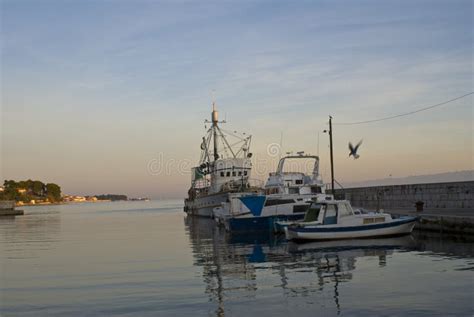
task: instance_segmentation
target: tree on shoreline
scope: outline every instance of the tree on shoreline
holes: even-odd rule
[[[57,202],[61,201],[61,190],[59,185],[53,183],[49,183],[47,184],[46,185],[46,191],[47,197],[50,202]]]
[[[45,184],[38,180],[33,180],[29,179],[24,181],[5,180],[3,186],[3,190],[0,194],[0,200],[13,200],[17,202],[21,201],[27,203],[33,200],[47,200],[50,202],[59,202],[62,200],[61,193],[61,189],[59,185],[52,183]]]

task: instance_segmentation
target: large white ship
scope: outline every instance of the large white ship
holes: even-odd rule
[[[213,217],[213,208],[220,206],[222,202],[230,201],[230,196],[235,193],[250,192],[260,192],[261,188],[257,186],[252,186],[250,180],[252,166],[250,149],[251,135],[241,134],[236,132],[226,131],[219,127],[219,123],[224,123],[225,121],[218,121],[218,113],[213,102],[213,110],[211,116],[211,121],[205,121],[211,125],[206,134],[202,139],[201,148],[201,156],[198,166],[192,168],[192,173],[191,186],[188,192],[188,196],[185,200],[184,210],[188,215],[208,217]]]

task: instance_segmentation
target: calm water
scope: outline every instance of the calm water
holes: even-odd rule
[[[244,316],[311,316],[472,316],[474,312],[474,241],[463,238],[443,237],[435,233],[388,239],[317,243],[297,245],[264,236],[229,236],[206,219],[187,219],[182,212],[182,201],[161,201],[157,202],[126,202],[27,207],[25,216],[0,220],[0,316],[92,316],[115,315],[146,316]]]

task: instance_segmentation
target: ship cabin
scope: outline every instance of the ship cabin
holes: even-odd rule
[[[311,195],[324,193],[322,180],[319,176],[319,156],[304,155],[300,155],[294,156],[287,156],[281,159],[276,172],[270,173],[265,186],[265,192],[267,195],[276,194],[288,194]],[[284,171],[285,163],[291,159],[306,159],[306,162],[312,162],[313,166],[313,170],[311,176],[301,172],[292,172],[294,171],[286,172]]]
[[[249,187],[249,181],[251,170],[251,163],[250,158],[226,158],[210,162],[209,167],[205,164],[192,169],[192,189],[198,194],[210,194],[222,192],[231,192],[244,190],[245,188]]]
[[[392,219],[390,214],[375,212],[363,212],[359,209],[354,210],[348,200],[330,200],[322,202],[313,202],[308,209],[304,218],[303,223],[310,223],[328,225],[332,225],[336,224],[343,225],[364,225],[381,223],[390,222]]]
[[[213,171],[211,174],[211,183],[212,185],[210,191],[213,193],[224,191],[232,191],[243,190],[248,186],[251,169],[251,163],[250,158],[228,158],[224,159],[219,159],[213,162]]]

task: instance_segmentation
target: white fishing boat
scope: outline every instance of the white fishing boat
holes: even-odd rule
[[[317,203],[312,203],[305,215],[304,221],[289,223],[279,223],[284,227],[285,235],[288,240],[325,240],[346,239],[401,235],[411,233],[418,218],[409,216],[398,218],[393,218],[389,213],[375,212],[364,213],[359,210],[354,211],[351,206],[349,201],[345,200],[334,200]]]
[[[274,225],[276,221],[288,220],[295,221],[303,218],[311,202],[317,201],[319,202],[333,199],[333,195],[325,195],[324,185],[319,174],[319,156],[304,155],[304,152],[299,152],[298,155],[290,155],[285,157],[280,160],[276,172],[270,174],[264,188],[264,193],[241,193],[234,195],[213,210],[214,218],[217,223],[224,225],[228,231],[250,231],[269,230],[274,231]],[[303,163],[300,165],[311,164],[312,168],[311,174],[307,174],[291,170],[296,164],[291,165],[291,163],[298,163],[298,161]],[[286,164],[290,165],[290,171],[285,170]]]
[[[201,143],[201,156],[198,166],[191,168],[192,178],[188,196],[185,200],[184,210],[188,215],[208,217],[213,217],[212,209],[219,206],[224,202],[229,201],[231,196],[237,193],[260,193],[262,190],[260,185],[250,179],[251,173],[251,159],[252,153],[249,152],[251,140],[251,136],[244,133],[225,131],[219,127],[219,123],[224,123],[225,121],[218,121],[218,113],[213,103],[213,110],[211,116],[211,121],[205,121],[211,125]]]

